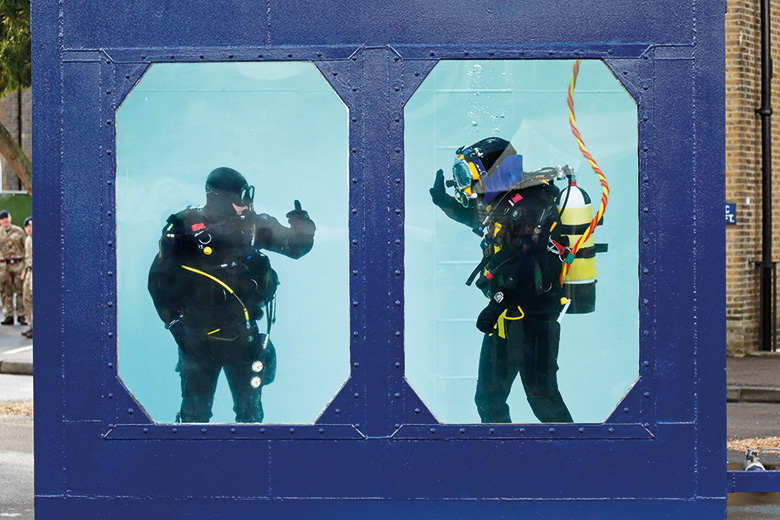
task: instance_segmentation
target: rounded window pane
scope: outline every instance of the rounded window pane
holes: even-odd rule
[[[118,353],[120,377],[150,417],[157,422],[236,422],[309,423],[315,420],[349,375],[348,225],[348,110],[312,63],[263,63],[153,64],[117,111],[117,236]]]
[[[598,219],[603,193],[601,180],[570,127],[570,106],[567,97],[575,62],[562,60],[440,61],[405,107],[405,302],[406,378],[442,423],[603,422],[639,375],[637,106],[602,61],[586,61],[580,64],[572,105],[580,139],[610,187],[604,219]]]

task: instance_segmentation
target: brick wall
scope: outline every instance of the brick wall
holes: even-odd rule
[[[726,21],[726,201],[736,203],[737,225],[726,226],[727,344],[731,352],[758,350],[759,334],[759,273],[756,261],[761,260],[761,122],[756,110],[760,105],[761,75],[759,1],[730,0]],[[780,122],[775,115],[772,119],[773,150],[773,179],[780,180]],[[776,7],[771,22],[773,29],[772,53],[775,63],[780,63],[780,10]],[[780,97],[780,83],[775,72],[772,87],[773,108]],[[775,215],[773,222],[773,236],[780,240],[780,215]],[[776,181],[773,185],[773,208],[780,202],[780,187]]]
[[[31,93],[29,89],[23,92],[14,92],[0,99],[0,119],[14,138],[19,142],[27,155],[31,159]],[[4,158],[0,157],[0,165],[2,169],[2,190],[25,190],[16,173],[7,163]],[[19,116],[20,110],[21,103],[21,119]]]

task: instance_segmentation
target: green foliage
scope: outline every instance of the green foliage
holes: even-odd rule
[[[0,0],[0,97],[17,90],[29,88],[31,84],[31,43],[30,20],[30,0]]]

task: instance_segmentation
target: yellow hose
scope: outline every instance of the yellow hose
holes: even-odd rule
[[[569,112],[569,117],[570,127],[581,152],[592,168],[598,177],[602,186],[602,195],[600,205],[587,230],[579,238],[571,250],[572,254],[576,254],[585,242],[591,237],[596,226],[603,216],[607,205],[609,192],[609,186],[603,173],[592,156],[588,151],[580,134],[577,128],[573,102],[573,92],[575,87],[581,60],[577,60],[574,65],[571,79],[568,91],[567,101]],[[564,264],[561,274],[561,284],[569,270],[571,264]]]
[[[229,293],[233,295],[242,307],[245,317],[246,321],[249,322],[250,320],[249,314],[247,309],[237,294],[226,284],[222,281],[215,277],[207,273],[191,267],[184,265],[180,266],[186,270],[201,275],[210,279],[214,281],[226,289]]]

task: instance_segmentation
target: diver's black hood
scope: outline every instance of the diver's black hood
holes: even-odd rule
[[[490,137],[481,140],[467,147],[459,149],[456,153],[460,153],[463,150],[471,150],[475,159],[479,157],[489,177],[492,174],[494,169],[507,157],[517,154],[516,150],[510,142],[504,139],[497,137]],[[472,159],[471,155],[466,159]],[[484,183],[488,179],[483,179]]]
[[[233,206],[252,206],[252,195],[248,195],[250,187],[245,177],[239,172],[233,169],[225,167],[220,167],[210,172],[206,180],[206,202],[205,209],[208,214],[217,217],[228,217],[237,215]]]

